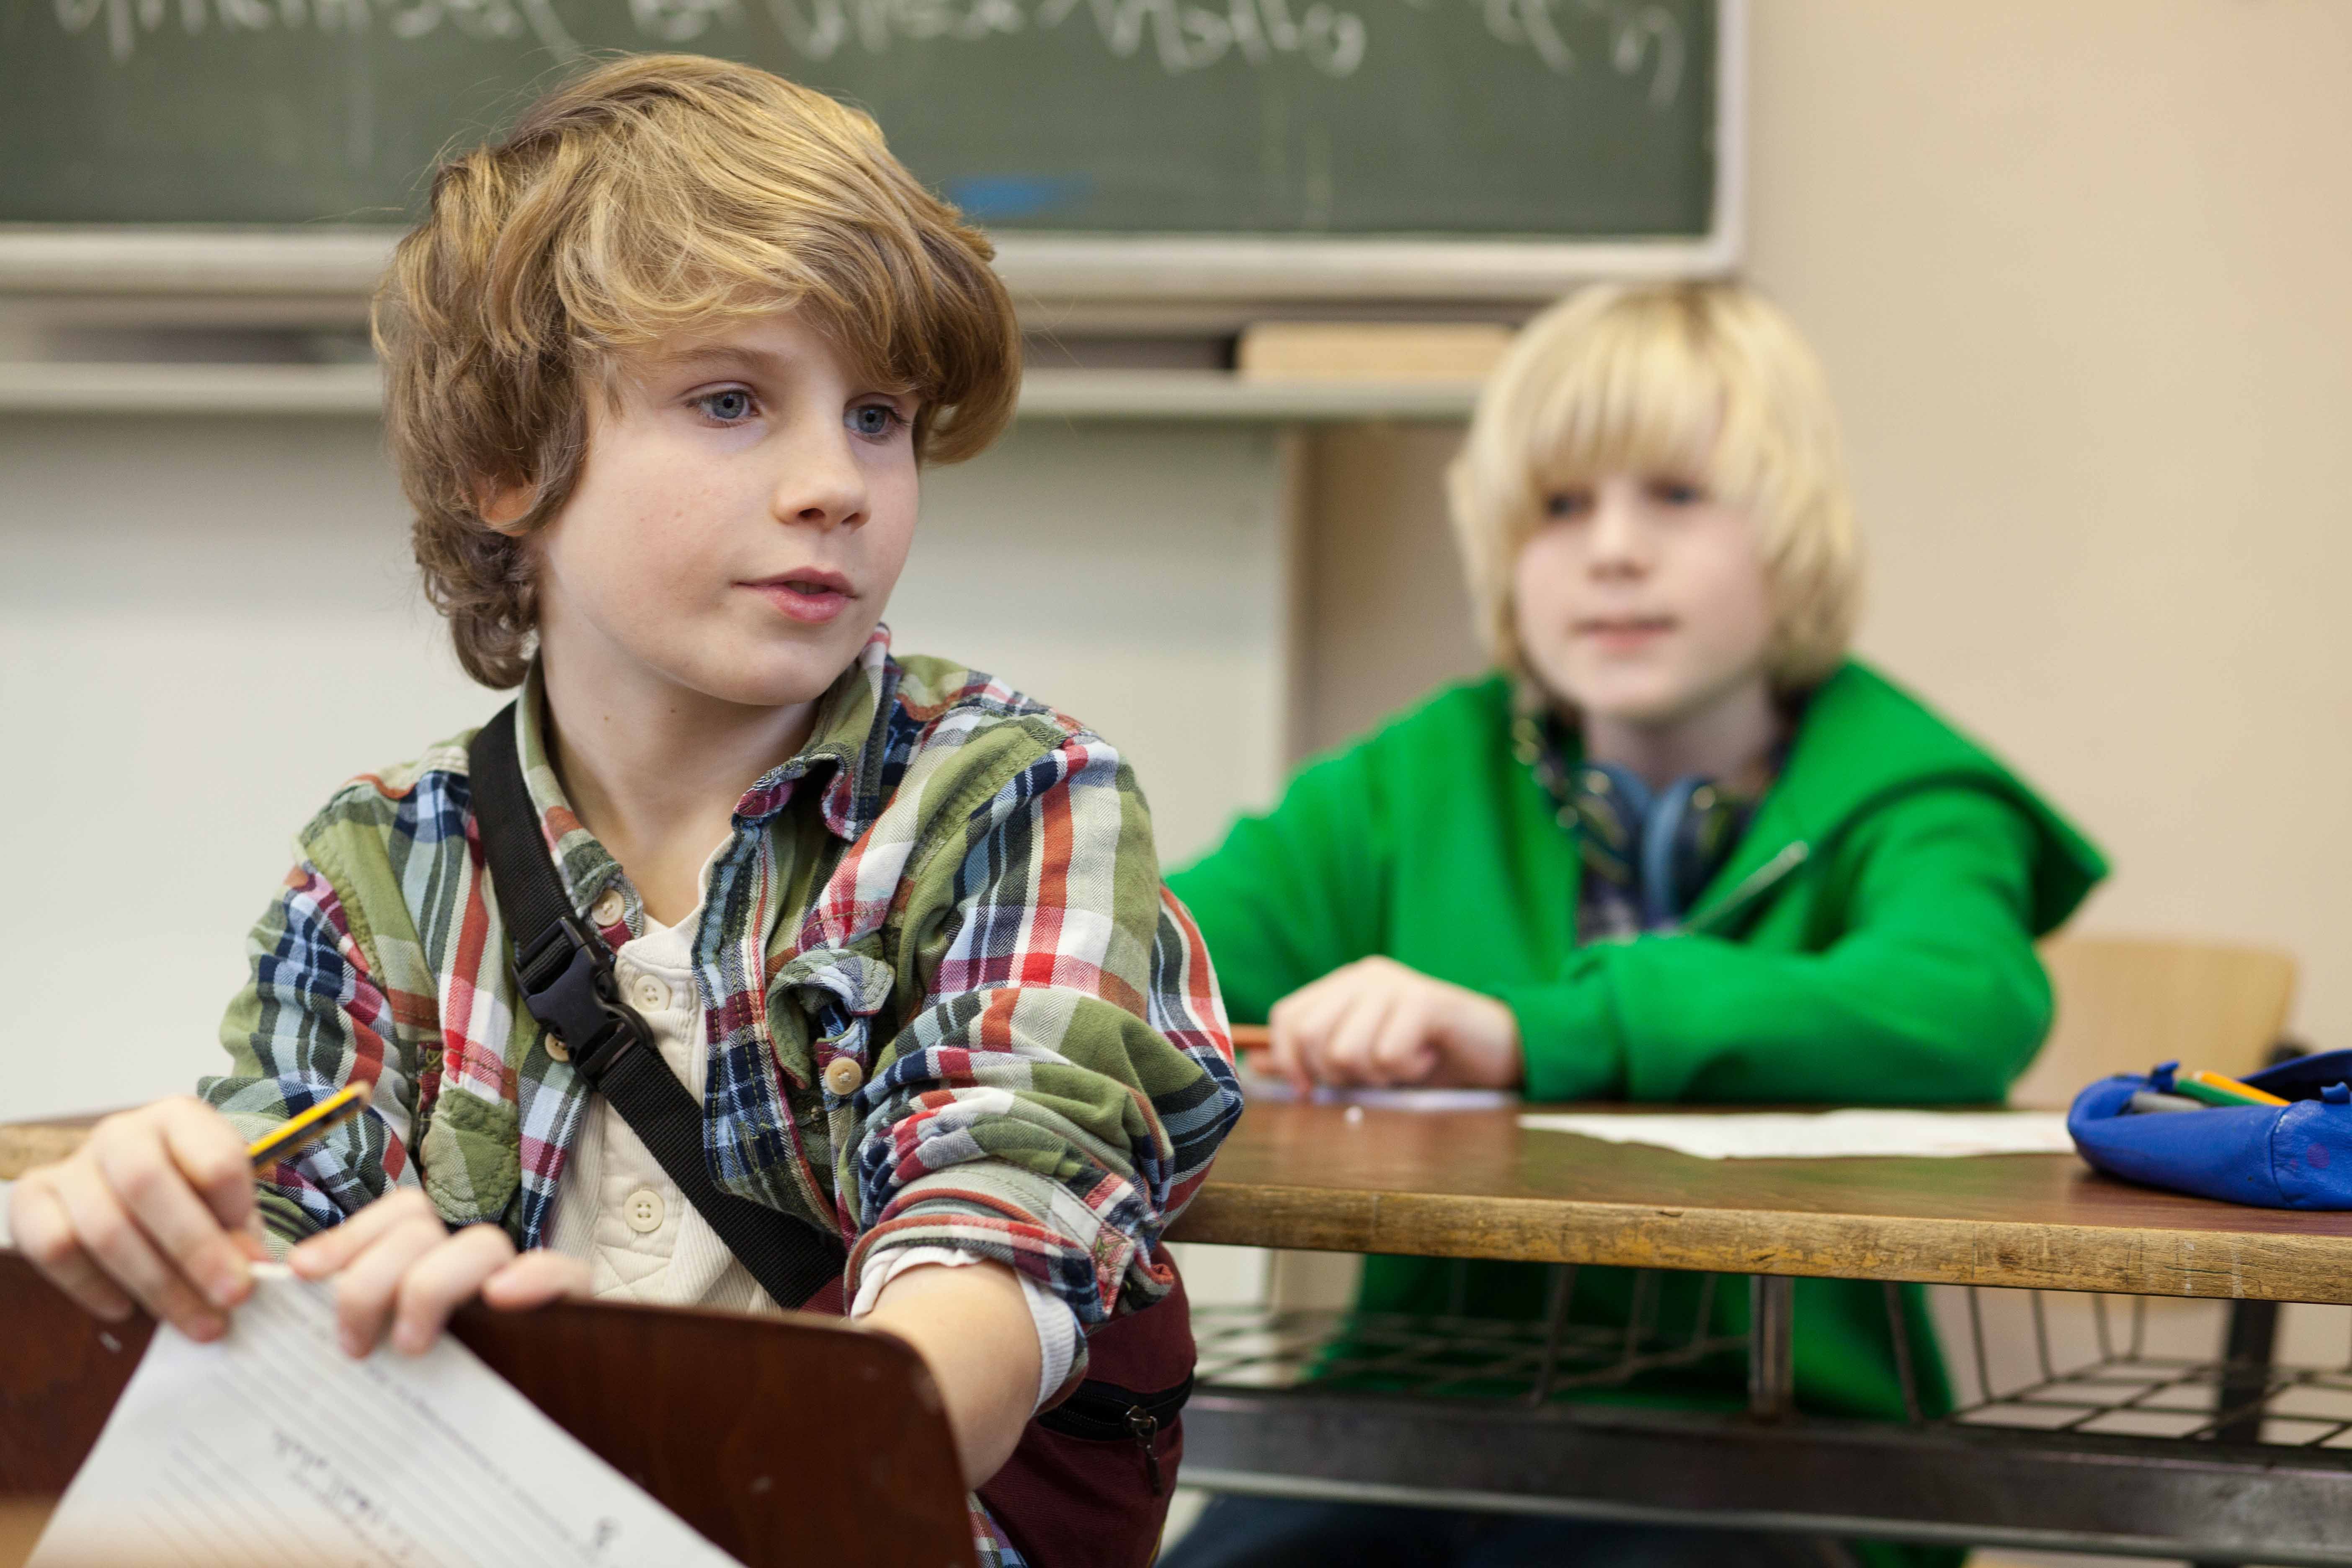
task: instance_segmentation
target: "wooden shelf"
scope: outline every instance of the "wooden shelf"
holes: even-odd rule
[[[0,413],[119,415],[173,414],[374,416],[380,405],[380,377],[373,364],[107,363],[29,362],[0,363]]]
[[[1447,421],[1467,418],[1478,388],[1472,382],[1262,381],[1214,371],[1038,370],[1025,378],[1020,416],[1069,421],[1136,420],[1251,422]],[[0,362],[0,413],[39,414],[365,416],[378,412],[381,382],[373,364],[117,363]]]
[[[1140,419],[1332,422],[1385,420],[1455,420],[1467,418],[1479,388],[1476,382],[1262,381],[1214,371],[1116,371],[1057,370],[1032,372],[1025,380],[1020,411],[1022,417],[1053,416],[1072,419]]]

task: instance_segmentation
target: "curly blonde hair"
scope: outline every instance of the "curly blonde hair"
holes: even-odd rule
[[[586,452],[586,397],[611,394],[622,365],[667,339],[797,306],[887,389],[917,395],[916,452],[924,461],[956,462],[983,450],[1013,416],[1020,376],[1020,330],[985,237],[918,183],[889,153],[872,119],[822,94],[751,68],[690,56],[649,56],[605,63],[559,87],[527,110],[504,139],[446,161],[435,174],[427,216],[402,240],[373,303],[373,335],[384,368],[388,442],[415,517],[413,543],[427,595],[449,621],[459,661],[473,679],[497,689],[520,684],[532,653],[536,610],[525,537],[558,512],[571,495]],[[520,520],[493,528],[480,510],[490,494],[516,488],[533,497]]]
[[[1774,621],[1767,664],[1776,689],[1798,691],[1826,677],[1844,657],[1862,607],[1863,554],[1827,382],[1815,357],[1786,316],[1754,291],[1733,282],[1681,282],[1590,287],[1538,315],[1521,333],[1482,392],[1465,445],[1448,472],[1451,510],[1484,642],[1496,664],[1523,679],[1529,678],[1517,641],[1512,584],[1518,552],[1541,522],[1547,496],[1611,473],[1666,471],[1703,480],[1715,495],[1754,508]]]

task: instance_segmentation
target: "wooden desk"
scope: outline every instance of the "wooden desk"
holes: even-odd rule
[[[12,1180],[32,1167],[63,1158],[79,1145],[97,1119],[96,1115],[28,1122],[0,1123],[0,1182]]]
[[[1284,1247],[2178,1296],[2352,1303],[2352,1215],[2255,1209],[2143,1189],[2098,1175],[2071,1154],[1946,1159],[1701,1160],[1658,1148],[1519,1129],[1517,1110],[1423,1112],[1257,1102],[1247,1109],[1172,1239]]]
[[[1367,1392],[1265,1375],[1265,1363],[1219,1371],[1223,1346],[1326,1342],[1342,1329],[1301,1314],[1195,1313],[1203,1339],[1203,1380],[1188,1411],[1188,1480],[1222,1491],[1793,1531],[1838,1538],[2165,1556],[2202,1562],[2352,1564],[2352,1450],[2260,1442],[2263,1400],[2305,1375],[2268,1366],[2274,1300],[2352,1302],[2352,1216],[2251,1209],[2139,1189],[2096,1175],[2073,1156],[1718,1162],[1517,1127],[1517,1110],[1427,1113],[1260,1103],[1251,1106],[1172,1237],[1192,1241],[1749,1274],[1749,1416],[1526,1395],[1504,1399]],[[1790,1408],[1790,1275],[2238,1299],[2227,1361],[2155,1373],[2215,1389],[2237,1418],[2218,1421],[2208,1441],[2125,1436],[2112,1425],[2033,1431],[1967,1420],[1855,1421],[1801,1415]],[[2113,1356],[2000,1401],[2058,1399],[2075,1375],[2127,1380],[2143,1369]],[[1461,1342],[1492,1354],[1490,1331]]]
[[[1768,1418],[1559,1401],[1423,1398],[1204,1381],[1187,1411],[1188,1479],[1222,1489],[1783,1531],[1853,1538],[2146,1554],[2210,1561],[2352,1565],[2352,1451],[2222,1438],[2210,1442],[1921,1423],[1834,1421],[1793,1415],[1787,1408],[1789,1275],[2241,1299],[2240,1314],[2272,1312],[2263,1300],[2352,1301],[2352,1216],[2245,1209],[2138,1189],[2095,1176],[2070,1155],[1939,1160],[1700,1161],[1656,1149],[1518,1130],[1515,1111],[1420,1113],[1259,1103],[1242,1121],[1172,1237],[1191,1241],[1721,1271],[1761,1277],[1754,1300],[1777,1304],[1750,1332],[1751,1380],[1767,1362]],[[15,1136],[53,1158],[78,1135],[67,1129]],[[2214,1378],[2264,1385],[2267,1341],[2258,1361]],[[12,1144],[0,1128],[0,1178]]]
[[[1419,1112],[1256,1102],[1247,1110],[1171,1239],[1269,1247],[2210,1298],[2352,1303],[2352,1215],[2245,1208],[2136,1187],[2098,1175],[2069,1154],[1906,1160],[1705,1161],[1658,1149],[1519,1129],[1516,1110]],[[0,1180],[71,1151],[87,1121],[0,1125]]]

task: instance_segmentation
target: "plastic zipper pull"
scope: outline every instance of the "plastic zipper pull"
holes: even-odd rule
[[[1160,1424],[1156,1418],[1140,1405],[1129,1405],[1126,1415],[1126,1423],[1143,1456],[1152,1495],[1159,1498],[1163,1492],[1162,1476],[1155,1447],[1155,1441]]]
[[[1742,881],[1714,906],[1695,912],[1675,928],[1685,934],[1706,934],[1735,918],[1789,875],[1803,865],[1812,853],[1810,843],[1794,840]]]

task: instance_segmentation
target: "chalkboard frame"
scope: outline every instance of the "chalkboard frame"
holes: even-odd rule
[[[1712,277],[1733,273],[1742,261],[1745,230],[1748,0],[1717,0],[1715,165],[1709,230],[1703,236],[1595,240],[1520,236],[1449,237],[1013,232],[997,234],[999,272],[1024,301],[1305,304],[1319,301],[1520,302],[1545,300],[1596,278]],[[372,289],[400,229],[365,226],[0,225],[0,293],[347,297]]]

